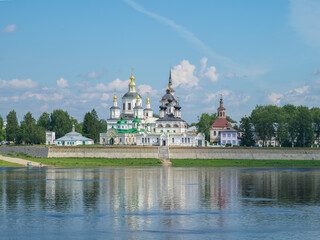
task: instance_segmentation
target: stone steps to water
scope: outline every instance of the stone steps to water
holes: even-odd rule
[[[170,156],[169,147],[165,146],[161,146],[159,147],[158,148],[158,157],[162,163],[162,166],[171,166],[172,164],[170,160]]]

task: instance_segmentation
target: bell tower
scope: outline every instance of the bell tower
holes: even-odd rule
[[[220,118],[225,119],[226,117],[226,110],[223,105],[223,99],[221,94],[220,102],[220,106],[217,110],[219,120]]]

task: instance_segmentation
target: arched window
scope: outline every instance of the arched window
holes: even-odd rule
[[[175,123],[173,127],[177,128],[180,127],[176,124]]]
[[[161,128],[164,126],[161,124],[159,124],[158,127]]]
[[[171,125],[170,124],[166,124],[166,128],[171,128]]]

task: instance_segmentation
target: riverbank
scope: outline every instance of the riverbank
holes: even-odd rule
[[[6,161],[0,160],[0,168],[3,167],[21,167],[22,165],[15,163],[8,162]]]
[[[92,167],[113,166],[161,166],[162,162],[158,159],[139,159],[129,158],[121,159],[99,158],[33,158],[29,160],[31,160],[36,162],[40,162],[44,164],[55,166],[59,166],[80,167]]]
[[[217,167],[320,167],[320,161],[314,160],[259,160],[237,159],[171,159],[172,165],[174,167],[204,166]],[[99,158],[27,158],[31,161],[37,162],[53,166],[82,167],[92,167],[115,166],[161,166],[161,162],[157,159],[121,159]]]

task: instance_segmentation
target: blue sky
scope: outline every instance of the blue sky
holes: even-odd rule
[[[118,90],[118,100],[127,89],[127,84],[133,67],[136,82],[144,99],[150,91],[152,108],[158,113],[159,100],[164,93],[167,84],[170,64],[176,93],[181,102],[183,118],[190,123],[195,121],[202,112],[214,113],[217,109],[220,95],[223,94],[228,115],[237,120],[246,115],[258,104],[275,104],[280,106],[289,103],[298,105],[319,106],[320,93],[320,2],[316,0],[266,1],[250,0],[246,1],[228,0],[224,1],[204,0],[167,0],[157,1],[135,0],[50,1],[30,0],[0,1],[0,115],[5,118],[10,110],[16,109],[20,121],[26,112],[31,111],[36,118],[44,111],[50,112],[54,109],[62,108],[81,121],[85,113],[93,108],[97,110],[100,118],[108,118],[114,89]]]

